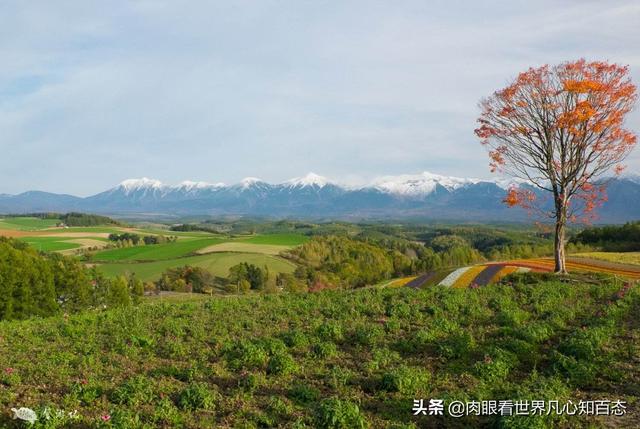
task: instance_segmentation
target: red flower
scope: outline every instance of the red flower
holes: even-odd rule
[[[15,369],[11,367],[7,367],[6,369],[5,367],[5,373],[9,375],[13,373],[14,371],[15,373]]]
[[[109,421],[111,418],[111,416],[107,414],[101,416],[101,420],[105,422]]]

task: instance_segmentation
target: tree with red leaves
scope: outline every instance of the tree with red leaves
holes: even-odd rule
[[[522,180],[553,197],[552,204],[546,204],[530,188],[513,186],[503,201],[510,206],[519,206],[544,213],[555,222],[555,272],[566,273],[565,256],[565,230],[568,222],[587,221],[593,217],[595,208],[606,200],[605,183],[601,178],[605,173],[619,174],[624,167],[620,165],[636,144],[636,135],[624,127],[624,117],[633,109],[637,96],[636,89],[629,76],[628,67],[604,62],[588,62],[583,59],[550,67],[531,68],[517,77],[514,82],[480,102],[481,112],[475,132],[489,152],[491,170],[502,172]]]

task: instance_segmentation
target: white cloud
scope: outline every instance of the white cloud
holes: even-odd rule
[[[88,195],[128,177],[154,176],[171,184],[185,179],[232,183],[250,174],[275,182],[313,171],[352,182],[389,174],[413,173],[428,170],[450,175],[488,177],[486,156],[473,135],[478,102],[526,67],[584,57],[629,64],[635,82],[640,81],[640,56],[636,48],[640,39],[640,6],[634,1],[546,1],[436,2],[306,1],[285,3],[277,1],[191,2],[111,1],[108,8],[98,2],[5,2],[0,5],[0,54],[4,60],[0,73],[0,184],[0,193],[39,189]],[[629,170],[640,172],[640,148],[628,159]],[[640,113],[634,111],[627,124],[640,132]]]

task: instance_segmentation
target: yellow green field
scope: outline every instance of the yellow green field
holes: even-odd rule
[[[583,258],[587,258],[619,263],[636,265],[640,265],[640,252],[589,252],[585,253],[578,253],[571,256]]]
[[[239,253],[221,252],[204,255],[141,263],[117,263],[97,264],[98,269],[108,276],[113,276],[129,274],[134,274],[143,281],[150,281],[157,280],[166,269],[188,265],[201,267],[218,276],[225,277],[229,274],[229,268],[240,263],[245,262],[261,267],[267,266],[272,273],[290,273],[294,271],[295,265],[288,261],[281,258],[269,255],[252,253]]]
[[[262,234],[231,236],[200,231],[176,232],[156,227],[152,228],[113,226],[69,227],[57,227],[58,219],[41,219],[33,217],[0,218],[0,235],[16,238],[27,243],[39,251],[58,252],[69,255],[78,255],[89,250],[87,264],[95,266],[107,276],[114,276],[132,273],[144,281],[152,281],[158,279],[166,269],[189,265],[201,267],[218,276],[226,277],[231,266],[244,262],[267,268],[273,273],[293,272],[295,265],[277,255],[307,241],[308,237],[296,233]],[[140,244],[135,246],[105,249],[99,249],[115,243],[108,241],[108,235],[114,233],[121,234],[126,232],[136,234],[142,237],[152,235],[173,236],[177,237],[177,241],[151,245]]]
[[[292,248],[292,246],[282,245],[256,244],[249,242],[235,241],[233,242],[227,242],[211,245],[198,250],[196,253],[201,254],[221,252],[258,253],[272,255],[276,255]]]

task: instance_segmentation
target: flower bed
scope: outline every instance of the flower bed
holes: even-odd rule
[[[485,265],[479,265],[475,266],[472,266],[461,275],[452,285],[452,287],[457,288],[466,288],[470,286],[481,272],[482,272],[489,268]]]
[[[440,281],[438,285],[450,287],[468,270],[472,267],[462,267],[455,270],[448,275],[441,281]]]

